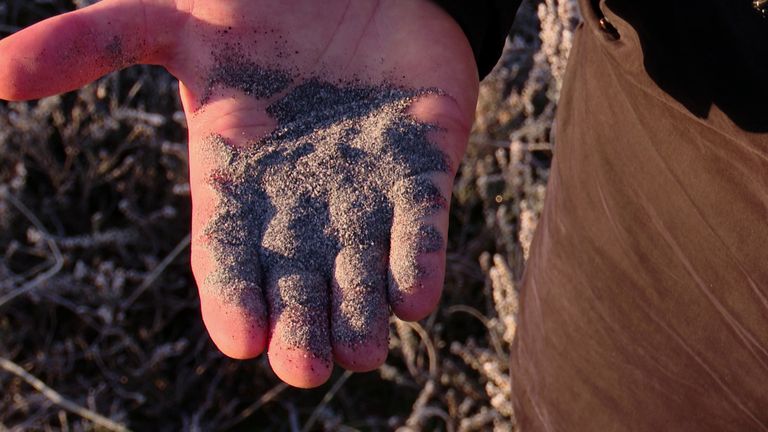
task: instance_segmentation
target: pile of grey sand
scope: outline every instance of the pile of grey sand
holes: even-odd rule
[[[206,141],[206,153],[214,156],[218,167],[210,179],[219,197],[218,209],[204,232],[219,267],[203,285],[217,290],[220,298],[251,310],[255,314],[282,320],[290,327],[288,344],[309,349],[320,358],[328,358],[331,340],[351,347],[368,339],[373,325],[389,315],[387,304],[397,303],[400,291],[409,288],[425,270],[416,265],[415,254],[439,251],[445,244],[441,234],[432,226],[419,221],[445,207],[445,200],[431,180],[432,174],[449,171],[448,157],[428,139],[438,127],[418,121],[406,111],[416,99],[437,91],[429,89],[410,89],[388,84],[370,85],[310,79],[290,89],[266,109],[278,125],[271,134],[238,150],[220,135],[211,135]],[[404,244],[405,253],[390,257],[390,244],[395,208],[408,214],[409,224],[394,241]],[[279,85],[270,85],[278,90],[288,85],[284,73],[274,73]],[[258,79],[268,81],[271,73],[261,70]],[[267,300],[265,312],[260,297]]]

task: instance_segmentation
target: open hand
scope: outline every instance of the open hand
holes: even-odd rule
[[[200,290],[203,318],[213,340],[222,352],[234,358],[253,358],[267,349],[271,366],[281,379],[300,388],[320,385],[328,379],[334,361],[347,369],[367,372],[386,360],[389,311],[406,320],[422,319],[436,307],[443,284],[449,201],[452,181],[466,145],[477,95],[477,74],[470,47],[457,24],[429,0],[214,0],[105,0],[93,6],[50,19],[0,41],[0,98],[14,100],[32,99],[75,89],[109,72],[137,63],[162,65],[180,80],[181,96],[189,124],[190,177],[193,205],[192,232],[192,267]]]

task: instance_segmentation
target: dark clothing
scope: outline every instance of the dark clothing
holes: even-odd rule
[[[578,28],[560,101],[556,131],[557,142],[543,216],[534,239],[523,282],[518,332],[513,348],[511,370],[516,413],[523,432],[550,431],[768,431],[768,133],[768,21],[751,8],[751,0],[700,0],[695,3],[653,0],[581,0],[584,23]],[[496,34],[500,17],[487,15]],[[612,24],[600,25],[603,16]]]
[[[521,0],[482,0],[478,1],[466,0],[433,0],[442,7],[458,22],[465,34],[472,48],[477,63],[480,79],[484,78],[491,71],[498,60],[503,49],[505,40],[508,34]]]
[[[751,9],[750,0],[703,0],[696,2],[605,0],[598,5],[582,0],[583,23],[577,31],[559,107],[556,131],[557,142],[544,212],[535,237],[523,282],[518,332],[511,354],[516,413],[523,431],[768,431],[768,133],[768,22]],[[619,40],[598,24],[602,13],[618,32]]]

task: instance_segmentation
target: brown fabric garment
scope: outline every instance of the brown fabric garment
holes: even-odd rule
[[[516,411],[522,431],[768,431],[768,133],[768,49],[768,22],[754,14],[747,0],[699,1],[700,12],[695,2],[625,1],[581,2],[585,22],[578,30],[560,103],[556,133],[556,149],[545,207],[524,276],[517,338],[512,349],[512,372]],[[617,42],[597,24],[603,12],[621,35]]]

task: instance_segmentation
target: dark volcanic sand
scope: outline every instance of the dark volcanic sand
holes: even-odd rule
[[[222,49],[211,53],[214,61],[215,66],[209,71],[205,93],[201,96],[201,104],[206,105],[216,88],[233,88],[257,99],[265,99],[286,89],[292,82],[291,76],[287,72],[272,68],[268,68],[258,65],[243,54],[239,48],[224,44]]]
[[[220,205],[205,231],[219,268],[204,284],[229,302],[260,310],[259,294],[263,293],[272,319],[287,323],[287,344],[308,349],[320,358],[330,358],[330,341],[352,347],[369,339],[373,324],[385,322],[389,314],[388,302],[398,302],[398,291],[410,287],[425,269],[419,269],[414,260],[417,253],[438,251],[445,246],[442,235],[434,228],[419,221],[442,208],[446,202],[428,174],[448,171],[447,157],[426,138],[437,127],[417,121],[405,112],[413,100],[434,90],[401,88],[386,84],[371,86],[353,83],[332,84],[315,79],[296,86],[269,106],[267,111],[277,122],[277,128],[268,136],[239,151],[220,135],[210,135],[204,145],[220,167],[210,178],[220,197]],[[239,60],[220,62],[212,73],[210,82],[263,96],[256,88],[278,91],[291,81],[286,74]],[[406,246],[401,253],[390,258],[390,238],[395,207],[409,224],[394,241]]]

